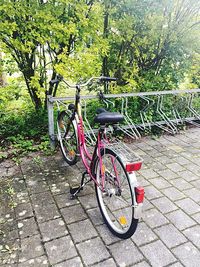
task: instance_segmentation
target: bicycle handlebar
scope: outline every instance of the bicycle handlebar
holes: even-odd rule
[[[115,78],[102,76],[100,77],[92,77],[86,82],[81,84],[77,84],[73,85],[68,82],[65,80],[64,80],[62,76],[60,76],[56,78],[51,80],[49,83],[52,85],[56,84],[57,82],[57,84],[61,81],[63,81],[68,87],[73,88],[77,88],[77,86],[83,87],[87,86],[90,82],[94,80],[98,80],[102,82],[107,82],[116,81],[117,79]]]

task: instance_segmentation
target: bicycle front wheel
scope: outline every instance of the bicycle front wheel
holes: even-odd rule
[[[113,234],[123,239],[126,239],[133,235],[136,229],[139,220],[134,218],[134,212],[135,192],[131,185],[129,176],[126,171],[122,162],[115,152],[111,150],[106,148],[101,151],[102,163],[100,161],[97,157],[94,166],[94,174],[98,183],[102,186],[102,177],[106,178],[105,179],[104,189],[102,190],[96,185],[96,193],[99,206],[101,212],[105,222],[108,227]]]
[[[69,165],[75,165],[79,158],[77,154],[78,154],[78,148],[77,143],[78,145],[77,139],[77,135],[74,123],[75,122],[71,121],[70,116],[67,112],[63,111],[59,114],[57,122],[58,138],[58,139],[60,143],[60,148],[62,153],[65,160]]]

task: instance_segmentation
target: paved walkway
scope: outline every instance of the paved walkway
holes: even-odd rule
[[[144,204],[144,215],[135,234],[129,240],[120,240],[112,235],[103,223],[92,188],[88,186],[82,191],[78,200],[69,200],[69,183],[75,183],[80,174],[80,166],[70,167],[65,164],[60,155],[49,157],[34,154],[24,160],[17,166],[8,160],[1,164],[0,193],[0,266],[7,267],[45,267],[49,266],[62,267],[95,266],[101,267],[128,266],[142,267],[153,266],[169,266],[178,267],[183,266],[200,267],[200,129],[195,128],[175,136],[164,136],[156,140],[145,139],[131,145],[143,157],[145,163],[142,170],[138,176],[145,188],[146,194],[146,200]]]

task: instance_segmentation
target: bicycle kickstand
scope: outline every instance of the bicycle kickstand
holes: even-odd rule
[[[82,190],[83,190],[83,187],[88,183],[92,180],[91,179],[85,182],[84,183],[85,176],[89,173],[86,171],[82,174],[81,185],[77,187],[78,186],[72,187],[70,187],[70,189],[71,199],[75,199],[76,198],[78,193]]]

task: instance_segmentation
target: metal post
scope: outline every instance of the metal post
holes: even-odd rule
[[[48,116],[48,128],[50,140],[50,145],[52,149],[55,149],[55,141],[54,124],[54,118],[53,105],[52,96],[48,96],[47,99]]]

